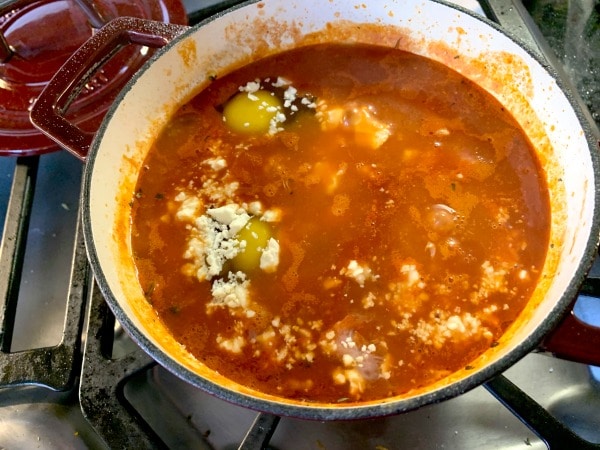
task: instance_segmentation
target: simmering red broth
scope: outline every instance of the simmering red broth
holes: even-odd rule
[[[149,151],[132,204],[132,244],[140,283],[148,300],[174,337],[202,362],[227,377],[262,392],[300,400],[324,402],[370,401],[403,394],[430,384],[462,368],[497,342],[529,301],[544,262],[549,239],[550,205],[544,175],[531,144],[516,122],[495,99],[463,76],[432,60],[392,48],[354,44],[321,44],[295,49],[254,62],[227,74],[217,74],[209,85],[176,112]]]

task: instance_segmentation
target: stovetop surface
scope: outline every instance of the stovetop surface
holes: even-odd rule
[[[271,440],[271,447],[278,449],[361,449],[436,448],[455,449],[508,448],[539,449],[546,448],[545,443],[499,402],[482,386],[459,397],[397,416],[356,422],[315,422],[282,418]],[[20,297],[28,301],[19,302],[11,352],[58,345],[62,338],[73,251],[78,246],[75,237],[78,220],[78,204],[82,165],[65,151],[42,156],[39,160],[28,242],[20,284]],[[160,437],[169,448],[199,448],[236,449],[256,416],[255,412],[233,406],[193,388],[158,366],[152,365],[128,378],[123,391],[126,399]],[[84,418],[80,408],[77,382],[66,392],[54,392],[44,387],[24,386],[0,390],[0,449],[63,449],[106,448],[106,444]],[[527,355],[504,374],[552,415],[584,439],[594,443],[600,443],[600,387],[598,369],[536,353]],[[600,123],[599,111],[600,63],[600,8],[597,0],[536,0],[525,3],[561,61],[565,61],[568,72],[595,120]],[[8,206],[10,187],[20,164],[16,159],[0,159],[0,219],[3,223]],[[116,365],[122,360],[141,351],[117,327],[112,356]],[[584,23],[578,30],[589,34],[586,41],[592,48],[572,52],[567,23],[572,24],[576,14]],[[221,2],[185,0],[189,12],[211,7]],[[584,315],[598,309],[598,301],[580,297],[578,304]],[[594,265],[591,276],[600,277],[600,270]],[[477,7],[477,3],[467,0],[468,5]]]

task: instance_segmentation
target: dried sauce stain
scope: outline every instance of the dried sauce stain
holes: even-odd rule
[[[185,67],[189,69],[194,68],[197,62],[197,49],[195,40],[188,38],[180,43],[177,47],[177,52],[181,58],[183,63]]]
[[[283,22],[273,18],[266,19],[259,17],[251,20],[247,20],[245,24],[241,26],[237,22],[226,27],[225,32],[225,38],[234,46],[252,49],[251,55],[247,56],[246,60],[236,62],[240,65],[243,65],[250,61],[266,56],[290,47],[301,41],[303,37],[302,24],[300,21]]]

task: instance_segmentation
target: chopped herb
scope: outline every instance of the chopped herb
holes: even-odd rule
[[[158,193],[155,195],[155,199],[161,200],[164,199],[164,194],[160,193]]]
[[[465,365],[465,370],[473,370],[474,368],[475,367],[471,365],[467,365],[466,367]]]
[[[155,289],[156,285],[153,281],[144,292],[144,296],[148,302],[149,301],[151,303],[152,296]]]

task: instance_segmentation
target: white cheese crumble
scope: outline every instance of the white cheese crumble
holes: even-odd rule
[[[197,216],[200,208],[202,204],[200,198],[193,196],[187,196],[182,192],[176,196],[175,200],[181,202],[180,206],[176,213],[176,218],[181,221],[192,222]]]
[[[216,341],[220,348],[227,351],[231,353],[237,354],[241,353],[242,350],[246,343],[245,339],[241,336],[235,336],[229,339],[227,339],[220,335],[217,335]]]
[[[499,263],[495,268],[491,262],[486,260],[481,267],[481,278],[478,290],[472,293],[470,299],[474,304],[478,304],[483,299],[487,298],[494,293],[505,293],[509,292],[508,279],[509,270],[505,267],[508,263]]]
[[[291,84],[291,81],[288,80],[280,76],[279,76],[275,82],[274,82],[270,84],[274,87],[282,87],[287,86]]]
[[[275,239],[271,237],[268,242],[266,248],[263,249],[260,259],[260,267],[263,271],[267,272],[271,272],[275,271],[278,266],[279,262],[279,258],[280,248],[279,243]]]
[[[248,308],[249,302],[248,288],[250,283],[243,272],[237,272],[235,273],[229,272],[227,280],[222,279],[218,279],[213,282],[211,292],[213,297],[208,306],[209,311],[215,308],[225,306],[231,309],[235,309],[240,308],[244,310]]]
[[[256,79],[256,80],[248,82],[243,86],[241,86],[238,88],[240,92],[245,92],[252,93],[256,92],[260,89],[261,85],[260,79]]]
[[[420,275],[415,264],[403,264],[400,270],[401,273],[406,276],[406,281],[408,288],[412,287],[417,284],[420,280]]]
[[[297,89],[292,86],[289,86],[284,93],[284,106],[285,108],[289,108],[293,105],[291,104],[296,100],[297,94]]]
[[[455,343],[476,336],[486,339],[491,339],[492,334],[488,328],[482,325],[480,319],[470,313],[456,314],[451,315],[445,312],[438,311],[437,313],[433,314],[430,321],[420,320],[415,328],[410,331],[410,333],[425,344],[440,349],[449,342]]]
[[[227,163],[226,160],[220,157],[216,157],[214,158],[210,158],[205,160],[204,163],[210,167],[213,171],[219,171],[227,167]]]
[[[365,265],[361,265],[355,260],[351,260],[346,267],[340,270],[340,274],[348,277],[354,279],[358,283],[360,287],[364,287],[364,283],[369,280],[374,280],[378,278],[378,276],[373,274],[371,269]]]
[[[261,220],[271,223],[281,221],[282,216],[282,212],[281,209],[277,208],[272,208],[270,209],[265,211],[261,216]]]
[[[191,222],[190,235],[187,248],[184,254],[184,258],[192,261],[196,268],[195,275],[200,280],[210,280],[222,272],[225,261],[234,258],[243,247],[234,236],[249,222],[250,216],[244,209],[233,203],[217,208],[209,208],[204,215],[198,216],[201,201],[196,197],[181,193],[175,198],[182,203],[176,214],[176,218],[182,221]]]
[[[236,204],[229,204],[224,206],[216,208],[211,208],[206,211],[208,215],[221,224],[227,225],[229,228],[229,235],[233,237],[247,224],[250,219],[250,215],[242,208]]]

